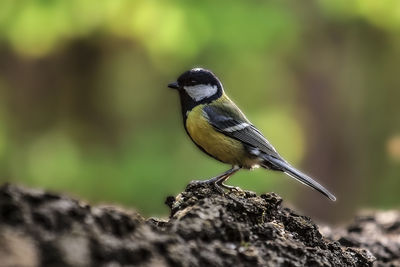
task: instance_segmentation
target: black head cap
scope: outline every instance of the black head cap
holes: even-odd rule
[[[183,88],[186,86],[204,85],[217,86],[218,89],[222,89],[222,87],[221,83],[214,73],[213,73],[209,70],[201,68],[194,68],[192,69],[187,71],[180,75],[177,81],[168,85],[168,87],[176,89]]]

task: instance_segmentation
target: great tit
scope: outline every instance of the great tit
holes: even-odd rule
[[[221,191],[221,187],[232,189],[236,187],[225,185],[225,181],[240,169],[253,169],[261,166],[266,169],[284,172],[291,177],[323,194],[334,202],[337,198],[321,185],[310,177],[291,166],[287,161],[280,156],[276,150],[263,135],[246,117],[243,113],[225,93],[221,82],[211,71],[201,68],[193,68],[180,75],[176,82],[168,84],[169,88],[176,89],[179,93],[185,130],[193,142],[204,152],[210,156],[224,163],[232,165],[231,169],[215,177],[201,182],[214,184]]]

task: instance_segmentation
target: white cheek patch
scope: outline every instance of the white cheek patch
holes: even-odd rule
[[[184,86],[184,88],[187,93],[190,97],[196,101],[199,101],[205,98],[211,97],[212,96],[217,93],[218,88],[217,87],[216,85],[212,86],[209,83],[208,85],[202,84],[198,84],[200,85],[188,86]]]

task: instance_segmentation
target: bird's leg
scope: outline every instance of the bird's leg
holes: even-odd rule
[[[229,171],[229,173],[223,177],[220,178],[216,183],[217,186],[220,186],[226,189],[231,190],[235,190],[240,191],[240,188],[238,187],[227,185],[223,183],[227,180],[234,174],[242,168],[238,166],[233,166]]]
[[[240,167],[238,166],[233,166],[232,168],[221,174],[217,176],[207,180],[195,181],[195,182],[200,184],[202,183],[209,184],[213,184],[219,190],[217,191],[223,192],[223,189],[220,188],[223,187],[227,189],[237,189],[234,187],[225,185],[225,184],[222,183],[225,181],[231,176],[239,170],[240,170]]]

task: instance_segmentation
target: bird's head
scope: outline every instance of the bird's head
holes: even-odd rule
[[[180,75],[176,82],[168,84],[168,87],[179,90],[182,95],[182,93],[190,97],[194,102],[199,102],[207,99],[219,97],[223,92],[223,88],[221,83],[217,77],[210,71],[202,68],[194,68],[187,71]]]

